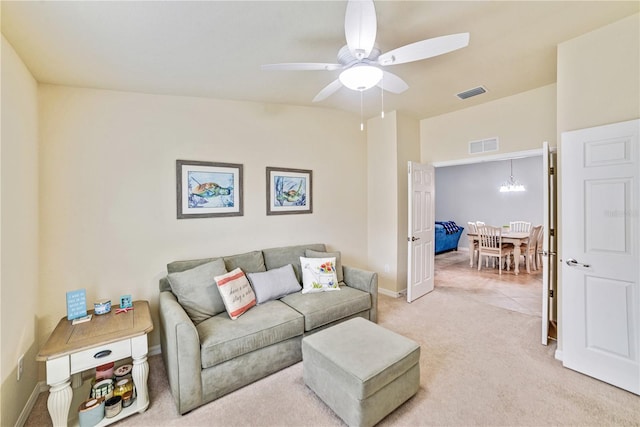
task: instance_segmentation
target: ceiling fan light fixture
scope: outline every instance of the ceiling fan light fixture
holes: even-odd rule
[[[374,66],[364,64],[362,65],[356,65],[343,71],[339,76],[340,82],[346,87],[353,90],[362,91],[369,89],[379,83],[382,78],[383,74],[382,70]]]

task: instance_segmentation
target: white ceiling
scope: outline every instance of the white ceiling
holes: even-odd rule
[[[336,62],[337,51],[344,45],[344,25],[345,1],[125,1],[8,1],[2,0],[2,32],[39,82],[93,88],[325,107],[360,113],[359,93],[343,88],[326,100],[315,104],[310,102],[318,92],[337,77],[338,71],[261,71],[260,64],[287,62]],[[441,114],[553,83],[556,79],[556,46],[560,43],[640,11],[640,1],[375,1],[378,23],[377,45],[384,52],[418,40],[461,32],[470,32],[469,47],[442,56],[386,68],[409,83],[408,91],[397,95],[386,92],[384,98],[385,111],[396,110],[420,118]],[[375,88],[364,92],[365,117],[380,113],[380,90]],[[454,94],[484,84],[489,92],[462,102]]]

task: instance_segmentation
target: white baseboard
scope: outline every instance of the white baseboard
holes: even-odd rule
[[[161,354],[161,346],[159,345],[154,345],[156,346],[149,347],[148,354],[150,356],[158,355]]]
[[[554,356],[556,360],[562,361],[563,359],[563,355],[561,350],[556,350]]]
[[[397,292],[391,291],[384,288],[378,288],[378,293],[395,298],[399,298],[405,295],[406,294],[406,290],[401,290],[403,291]]]
[[[35,405],[40,393],[48,390],[49,388],[44,381],[39,381],[35,386],[28,400],[20,414],[20,415],[15,425],[17,427],[21,427],[25,424]]]

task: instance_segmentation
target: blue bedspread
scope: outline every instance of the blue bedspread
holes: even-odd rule
[[[453,234],[457,233],[460,229],[454,221],[436,221],[435,223],[443,226],[446,234]]]

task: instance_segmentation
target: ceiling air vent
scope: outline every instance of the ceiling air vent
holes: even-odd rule
[[[482,87],[484,86],[481,86],[474,88],[457,94],[456,96],[461,99],[467,99],[474,96],[482,94],[487,92],[486,88]]]
[[[481,153],[488,152],[498,151],[498,140],[497,136],[492,138],[484,139],[485,140],[471,141],[469,143],[469,154],[477,154]]]

